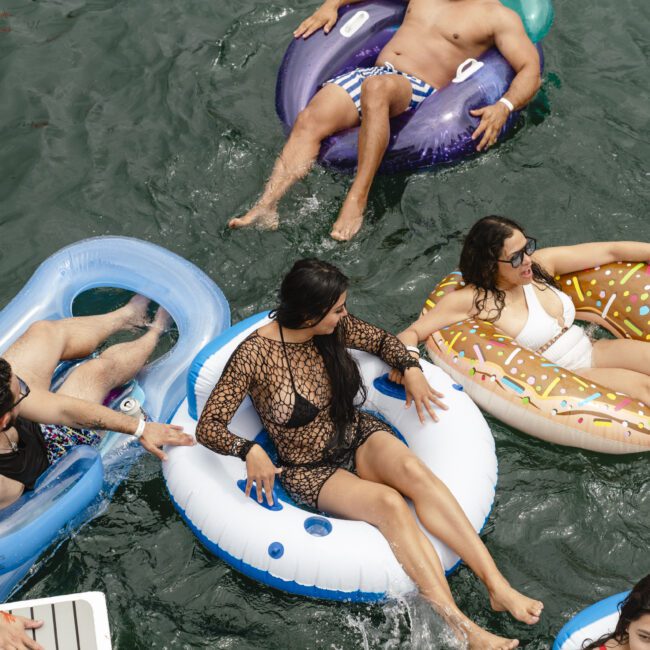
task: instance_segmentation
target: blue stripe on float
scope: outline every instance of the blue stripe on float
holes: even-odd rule
[[[502,381],[502,383],[510,388],[519,394],[523,393],[525,391],[522,387],[515,383],[511,381],[506,377],[503,377],[501,381]]]
[[[188,373],[187,386],[188,410],[190,415],[194,420],[198,419],[196,400],[195,387],[196,381],[200,374],[207,360],[227,343],[251,326],[267,317],[270,312],[262,312],[249,317],[231,327],[211,341],[205,345],[195,358]]]
[[[563,646],[571,636],[589,625],[602,619],[618,611],[618,606],[630,592],[623,592],[618,594],[611,596],[588,607],[580,612],[563,626],[556,639],[553,646],[553,650],[562,650]]]

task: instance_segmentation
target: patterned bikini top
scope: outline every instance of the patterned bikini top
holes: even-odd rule
[[[550,343],[555,341],[562,334],[572,326],[575,319],[576,310],[571,298],[551,285],[545,285],[557,295],[562,303],[563,311],[563,326],[544,309],[540,302],[533,284],[523,285],[524,294],[528,309],[528,317],[525,324],[515,339],[522,346],[534,351],[550,348]]]

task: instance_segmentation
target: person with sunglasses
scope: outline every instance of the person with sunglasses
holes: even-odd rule
[[[549,360],[567,369],[650,404],[650,345],[643,341],[602,339],[592,342],[583,328],[574,324],[576,311],[571,298],[559,289],[553,277],[619,261],[646,261],[650,259],[650,244],[639,242],[605,242],[553,247],[537,250],[536,240],[526,235],[523,227],[511,219],[494,215],[484,217],[474,224],[466,236],[461,253],[459,267],[466,285],[440,299],[436,307],[423,315],[397,337],[408,346],[415,346],[426,339],[434,332],[452,324],[471,318],[476,318],[494,323],[521,346],[542,354]],[[399,372],[393,371],[390,378],[399,382]]]
[[[165,455],[161,449],[163,445],[191,445],[195,442],[177,426],[139,420],[103,406],[103,400],[110,390],[128,382],[140,371],[153,351],[161,335],[172,322],[165,309],[159,308],[152,322],[147,322],[148,299],[135,295],[125,306],[106,314],[34,323],[0,358],[0,509],[20,498],[24,490],[32,489],[36,480],[50,465],[74,446],[80,444],[97,445],[102,438],[98,431],[109,430],[137,436],[145,449],[164,461]],[[135,340],[109,346],[97,356],[74,368],[55,392],[50,391],[52,375],[61,360],[87,358],[110,336],[120,331],[147,326],[147,332]]]

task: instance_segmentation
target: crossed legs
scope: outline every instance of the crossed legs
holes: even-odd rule
[[[530,624],[538,622],[543,606],[541,602],[526,597],[514,590],[498,570],[487,550],[451,493],[403,444],[390,434],[384,431],[375,433],[357,450],[356,461],[358,477],[339,469],[321,488],[318,504],[319,508],[335,515],[367,521],[380,529],[406,572],[419,587],[420,592],[445,619],[459,636],[466,637],[471,648],[502,650],[516,647],[518,641],[495,636],[477,626],[460,611],[454,602],[438,557],[433,547],[418,525],[403,496],[412,499],[419,519],[429,532],[451,548],[462,558],[487,586],[493,608],[499,611],[507,610],[517,619]]]
[[[278,227],[277,205],[280,199],[294,183],[307,174],[317,157],[321,143],[325,138],[339,131],[356,126],[360,123],[359,115],[354,104],[345,90],[334,84],[326,84],[314,97],[306,108],[300,113],[260,198],[250,211],[242,217],[233,219],[228,224],[232,229],[255,225],[273,229]],[[400,114],[408,108],[412,92],[410,82],[401,75],[392,74],[367,78],[362,84],[361,103],[363,117],[359,137],[358,168],[357,173],[330,235],[337,240],[348,240],[357,233],[363,223],[363,215],[372,181],[388,144],[389,134],[389,118]]]
[[[70,318],[57,321],[37,321],[9,348],[4,356],[11,365],[14,372],[31,385],[49,390],[52,375],[59,361],[86,357],[96,350],[108,337],[122,330],[146,325],[148,300],[142,296],[135,296],[123,308],[102,315]],[[153,351],[161,333],[171,324],[167,312],[160,308],[147,332],[136,340],[111,346],[94,359],[88,361],[73,370],[59,389],[60,393],[87,400],[101,403],[109,390],[128,381],[142,368]]]

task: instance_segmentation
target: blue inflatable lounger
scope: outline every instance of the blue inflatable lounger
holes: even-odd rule
[[[229,326],[229,306],[221,291],[200,269],[177,255],[151,243],[124,237],[99,237],[78,242],[55,253],[40,266],[22,290],[0,313],[0,355],[36,320],[72,317],[73,302],[80,293],[97,287],[114,287],[141,293],[165,308],[174,320],[179,332],[178,340],[172,349],[154,362],[146,366],[126,390],[114,395],[112,407],[128,395],[139,399],[148,417],[155,421],[168,422],[185,396],[188,367],[202,347]],[[113,432],[105,434],[98,448],[80,446],[73,449],[39,477],[34,489],[0,512],[0,603],[6,599],[30,570],[36,571],[35,564],[45,549],[63,540],[69,532],[77,528],[99,512],[113,493],[142,449],[131,436]]]

